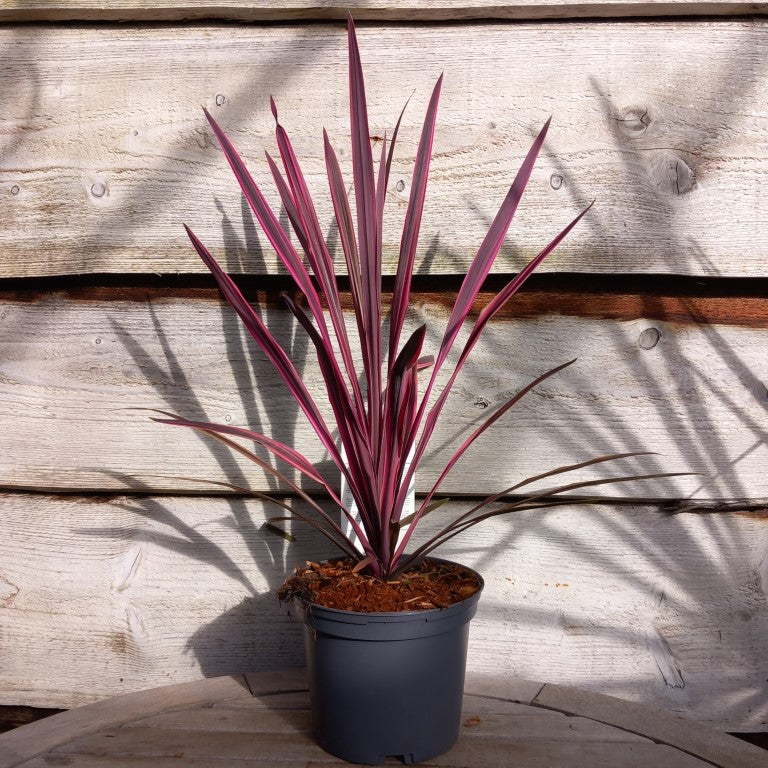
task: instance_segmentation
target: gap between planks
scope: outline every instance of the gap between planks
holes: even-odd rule
[[[580,0],[517,0],[431,0],[427,3],[417,0],[380,0],[371,2],[335,0],[268,0],[262,3],[251,0],[230,0],[226,2],[211,0],[154,0],[113,0],[108,4],[95,0],[74,0],[54,2],[47,0],[17,0],[12,6],[0,9],[0,22],[56,22],[71,21],[108,22],[156,22],[218,20],[242,22],[281,22],[344,21],[350,12],[358,21],[417,22],[514,20],[539,19],[614,18],[707,15],[729,16],[766,14],[766,2],[743,2],[739,0],[597,0],[592,2]]]

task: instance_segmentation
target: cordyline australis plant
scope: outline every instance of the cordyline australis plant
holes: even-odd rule
[[[302,259],[229,139],[206,109],[206,116],[249,204],[276,253],[306,299],[309,314],[287,294],[282,297],[314,345],[343,451],[291,360],[235,285],[192,231],[186,228],[192,243],[247,328],[284,381],[332,460],[346,480],[359,514],[359,521],[342,501],[332,482],[298,451],[263,434],[245,428],[174,418],[157,420],[206,432],[256,463],[303,499],[316,514],[303,514],[281,500],[235,486],[228,487],[268,499],[283,507],[287,514],[272,518],[270,524],[296,518],[314,527],[357,562],[357,568],[380,578],[391,578],[452,537],[489,518],[511,512],[568,503],[561,493],[604,483],[661,476],[643,475],[577,482],[521,496],[520,490],[533,482],[591,465],[639,454],[613,454],[545,472],[511,486],[474,506],[409,554],[405,552],[420,518],[444,502],[433,500],[443,480],[473,442],[535,386],[575,361],[571,361],[545,372],[500,406],[462,442],[411,517],[401,517],[411,478],[421,462],[455,380],[487,324],[583,216],[584,210],[482,309],[475,321],[440,394],[430,403],[436,382],[502,245],[546,135],[549,121],[537,136],[464,278],[436,356],[422,356],[426,327],[422,324],[401,345],[427,183],[442,76],[438,79],[430,99],[418,147],[393,290],[388,335],[384,339],[382,316],[382,238],[384,206],[399,119],[389,143],[385,135],[376,173],[374,167],[361,62],[352,18],[348,25],[351,138],[356,223],[334,149],[324,131],[325,160],[331,196],[348,275],[355,322],[362,353],[362,378],[356,367],[341,303],[334,263],[289,138],[271,101],[283,172],[268,153],[266,158],[281,200],[307,262]],[[361,553],[336,519],[288,477],[228,435],[253,441],[323,488],[340,509],[360,543]],[[430,371],[421,393],[418,384],[419,373]]]

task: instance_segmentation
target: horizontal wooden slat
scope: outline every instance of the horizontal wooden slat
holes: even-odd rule
[[[34,740],[29,737],[29,729],[20,729],[3,737],[0,747],[0,765],[14,767],[29,758],[51,749],[65,742],[76,734],[86,734],[119,724],[129,719],[191,706],[209,704],[225,696],[251,698],[241,676],[223,676],[210,680],[164,687],[121,697],[119,702],[104,706],[101,702],[55,715],[34,725]]]
[[[734,758],[735,747],[730,737],[697,723],[692,723],[686,719],[671,717],[669,712],[661,711],[628,702],[617,704],[614,698],[590,693],[583,693],[573,689],[555,685],[545,685],[535,700],[536,704],[568,713],[582,714],[601,722],[637,732],[652,734],[655,741],[697,756],[716,766],[729,765]],[[768,757],[761,750],[748,747],[738,757],[737,764],[746,768],[760,768],[766,764]]]
[[[577,356],[577,362],[530,393],[473,446],[442,487],[449,494],[490,494],[541,471],[609,453],[648,449],[659,453],[611,470],[615,472],[696,471],[700,476],[592,489],[607,496],[627,498],[735,500],[768,498],[765,476],[766,452],[765,328],[638,319],[612,320],[538,313],[517,319],[512,314],[493,324],[459,378],[417,479],[419,490],[427,491],[459,441],[497,406],[542,372]],[[211,293],[205,298],[160,296],[148,292],[144,300],[87,300],[46,293],[27,303],[0,300],[0,484],[8,488],[115,491],[212,491],[210,486],[183,478],[226,480],[264,490],[274,486],[262,471],[234,460],[228,450],[185,430],[153,423],[144,409],[162,409],[199,419],[253,427],[301,449],[313,461],[324,462],[324,453],[282,382],[241,329],[235,314]],[[322,405],[327,401],[313,354],[287,317],[287,311],[266,307],[265,321],[291,353],[308,386]],[[429,324],[425,351],[436,352],[447,317],[446,308],[421,294],[410,321]]]
[[[208,707],[160,714],[134,722],[124,730],[141,729],[146,734],[151,728],[163,732],[192,730],[210,733],[260,734],[265,733],[310,733],[311,727],[308,695],[304,707],[301,711],[263,711],[263,703],[256,718],[253,711],[242,708],[227,709],[219,707]],[[465,732],[467,738],[477,741],[491,736],[504,737],[514,734],[518,740],[537,739],[556,741],[639,743],[649,741],[636,734],[577,717],[566,717],[559,713],[525,707],[526,712],[519,714],[503,713],[483,714],[474,727],[470,726]],[[465,703],[464,710],[468,715],[477,715],[469,700]],[[124,733],[125,738],[130,739],[130,733]]]
[[[241,698],[224,699],[216,703],[213,708],[225,710],[229,714],[243,710],[249,710],[251,718],[257,717],[265,707],[274,710],[294,710],[307,708],[308,702],[308,690],[294,690],[289,693],[270,694],[268,698],[245,700]],[[508,714],[518,716],[523,715],[540,714],[541,710],[533,710],[526,704],[519,703],[524,697],[518,697],[515,701],[501,700],[491,695],[466,693],[465,710],[474,714]],[[529,704],[543,687],[541,683],[505,677],[497,680],[497,688],[505,683],[505,690],[525,693]],[[466,690],[488,690],[486,678],[482,678],[474,688],[472,680],[467,681]],[[265,673],[247,673],[246,677],[250,685],[252,677],[261,678]],[[547,711],[552,718],[560,718],[560,713]],[[276,670],[275,674],[282,675],[286,670]]]
[[[213,766],[225,759],[231,765],[279,764],[291,768],[341,765],[340,761],[320,751],[308,732],[309,692],[297,692],[302,703],[292,711],[281,707],[294,670],[287,670],[285,683],[265,696],[203,699],[229,678],[157,689],[143,693],[145,718],[137,713],[136,696],[118,697],[58,716],[55,733],[48,722],[0,738],[0,767],[23,768],[75,763],[82,766],[134,766],[140,768],[180,765]],[[528,703],[534,696],[526,696],[523,703],[487,696],[465,695],[458,743],[448,752],[429,763],[447,768],[506,768],[511,760],[521,768],[580,768],[586,762],[620,768],[638,768],[652,763],[670,768],[716,767],[721,768],[744,768],[764,765],[764,754],[758,749],[701,725],[612,697],[507,677],[503,681],[509,689],[530,688],[540,692],[555,688],[564,695],[548,709]],[[200,690],[201,703],[190,705],[190,690]],[[594,721],[577,715],[593,710],[600,709]],[[601,718],[620,723],[620,727],[599,722]],[[227,710],[226,701],[235,701],[238,708]],[[561,701],[567,716],[557,711]]]
[[[613,17],[666,15],[729,15],[766,13],[766,3],[735,0],[573,0],[557,3],[552,0],[439,0],[356,0],[350,3],[339,0],[272,0],[265,2],[254,0],[230,0],[223,2],[206,0],[113,0],[107,5],[97,0],[14,0],[12,6],[0,9],[0,21],[158,21],[204,19],[222,19],[244,21],[299,21],[343,19],[351,12],[357,20],[414,21],[441,21],[445,20]]]
[[[0,621],[3,627],[3,702],[61,701],[69,708],[114,695],[221,674],[303,665],[300,631],[273,593],[294,565],[314,556],[329,557],[334,551],[312,536],[301,536],[288,553],[286,541],[260,530],[265,517],[262,505],[206,498],[118,497],[112,499],[10,495],[0,495],[0,506],[9,513],[2,523],[2,565],[0,569]]]
[[[480,569],[487,585],[470,633],[469,678],[489,681],[469,690],[492,693],[508,675],[574,685],[656,705],[729,729],[757,730],[763,727],[768,709],[764,639],[768,630],[768,609],[764,598],[768,533],[764,519],[736,514],[666,516],[647,506],[567,508],[494,521],[440,552]],[[266,512],[260,503],[212,498],[160,497],[100,499],[36,494],[2,494],[0,500],[0,621],[3,631],[0,702],[44,706],[75,706],[110,695],[239,670],[276,668],[302,664],[301,628],[271,594],[295,563],[332,554],[305,528],[296,529],[297,542],[291,545],[260,530]],[[454,502],[425,519],[424,535],[465,507]]]
[[[54,757],[70,757],[75,761],[82,755],[96,755],[108,762],[116,757],[143,757],[151,767],[153,758],[174,755],[193,759],[219,759],[232,764],[280,765],[283,760],[296,761],[297,768],[300,760],[310,758],[311,764],[344,765],[323,751],[305,730],[294,727],[291,721],[281,721],[279,717],[272,720],[277,726],[273,731],[259,734],[206,732],[197,730],[181,731],[133,728],[114,729],[78,739],[56,750]],[[508,730],[502,737],[490,734],[478,740],[467,738],[460,740],[449,753],[429,762],[436,768],[508,768],[510,755],[520,754],[523,759],[514,761],[525,768],[551,768],[556,765],[571,768],[586,764],[604,764],[608,759],[614,768],[643,768],[650,764],[663,765],[667,768],[709,768],[710,764],[691,756],[648,741],[618,745],[604,742],[597,738],[582,741],[558,738],[556,734],[551,738],[530,738],[515,736],[513,719]],[[258,750],[254,750],[254,738],[258,738]],[[578,760],[573,759],[574,752],[578,752]]]
[[[766,21],[695,21],[687,22],[366,26],[359,33],[367,73],[372,134],[391,130],[405,98],[415,89],[400,136],[400,149],[393,168],[384,249],[385,270],[393,272],[419,126],[430,89],[441,70],[446,73],[429,195],[418,269],[429,274],[461,272],[475,251],[535,132],[552,113],[553,128],[497,270],[515,271],[591,200],[598,202],[544,269],[578,272],[632,272],[754,276],[766,274],[768,243],[764,228],[768,159],[768,90]],[[331,213],[323,167],[321,128],[326,125],[335,145],[345,148],[348,123],[345,35],[340,26],[10,27],[0,30],[0,66],[4,74],[4,112],[0,129],[0,180],[6,219],[0,238],[6,276],[94,273],[189,272],[203,269],[184,236],[180,222],[189,222],[232,271],[274,272],[275,256],[241,209],[240,196],[199,109],[208,105],[251,163],[257,177],[270,187],[262,151],[274,148],[268,100],[274,94],[326,223]],[[348,149],[341,161],[348,171]]]

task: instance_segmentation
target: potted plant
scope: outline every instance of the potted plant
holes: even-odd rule
[[[424,354],[425,325],[403,336],[427,183],[442,75],[432,91],[418,147],[386,332],[382,306],[382,236],[384,205],[399,119],[389,143],[384,136],[376,172],[371,144],[362,69],[353,21],[348,22],[351,137],[355,214],[329,136],[324,133],[325,162],[349,284],[354,332],[359,340],[362,368],[358,368],[341,300],[335,266],[289,138],[271,101],[282,168],[267,154],[270,171],[304,257],[299,254],[227,136],[206,110],[207,119],[258,222],[304,299],[283,294],[285,302],[314,345],[338,433],[338,440],[290,359],[233,282],[189,228],[187,234],[227,298],[291,392],[345,482],[353,504],[343,502],[336,483],[291,446],[248,428],[194,421],[166,414],[165,423],[190,427],[210,435],[256,463],[304,501],[312,512],[298,511],[282,500],[270,499],[285,509],[270,525],[294,518],[310,525],[340,548],[341,559],[299,568],[280,590],[280,597],[298,601],[304,619],[315,737],[326,750],[350,761],[374,764],[393,754],[413,763],[448,750],[458,736],[468,630],[484,582],[470,568],[427,556],[445,541],[494,516],[573,502],[562,493],[610,482],[663,476],[658,474],[579,481],[531,492],[530,484],[581,468],[638,454],[614,454],[547,471],[504,489],[474,506],[417,546],[411,546],[419,521],[444,502],[435,498],[443,480],[473,442],[535,386],[572,363],[566,362],[541,374],[498,408],[465,438],[412,514],[403,515],[404,501],[456,378],[486,325],[584,215],[584,210],[481,310],[462,345],[457,361],[448,365],[449,355],[500,249],[546,135],[549,120],[537,136],[463,280],[435,357]],[[319,486],[341,513],[347,528],[300,485],[233,437],[254,442]],[[448,378],[439,394],[436,385],[441,373]]]

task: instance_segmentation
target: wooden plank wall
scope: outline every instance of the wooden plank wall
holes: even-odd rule
[[[597,201],[585,220],[493,327],[460,381],[417,486],[421,493],[461,432],[534,375],[576,355],[578,362],[527,397],[449,477],[450,511],[529,474],[605,452],[647,449],[658,452],[621,470],[696,470],[698,476],[606,489],[603,503],[496,521],[444,550],[483,571],[488,586],[472,631],[469,671],[575,685],[661,706],[731,730],[764,731],[768,720],[768,528],[768,298],[768,25],[763,2],[501,2],[381,0],[355,3],[374,133],[390,129],[411,92],[389,190],[384,268],[393,273],[418,130],[431,85],[442,70],[445,80],[411,322],[427,320],[434,348],[463,271],[535,132],[551,114],[554,124],[517,219],[479,306],[588,201]],[[151,423],[143,409],[163,408],[200,418],[259,426],[325,460],[279,382],[246,339],[186,242],[180,223],[189,222],[238,279],[315,389],[319,378],[310,351],[279,305],[275,258],[244,206],[199,108],[211,109],[264,181],[263,150],[274,148],[268,96],[276,97],[326,221],[331,216],[323,181],[321,129],[326,126],[348,171],[344,13],[341,2],[115,2],[19,0],[0,8],[0,199],[0,704],[67,708],[114,694],[210,675],[301,664],[301,634],[271,594],[296,563],[332,553],[303,529],[293,545],[265,534],[263,504],[219,493],[193,476],[271,488],[268,478],[190,434]]]

